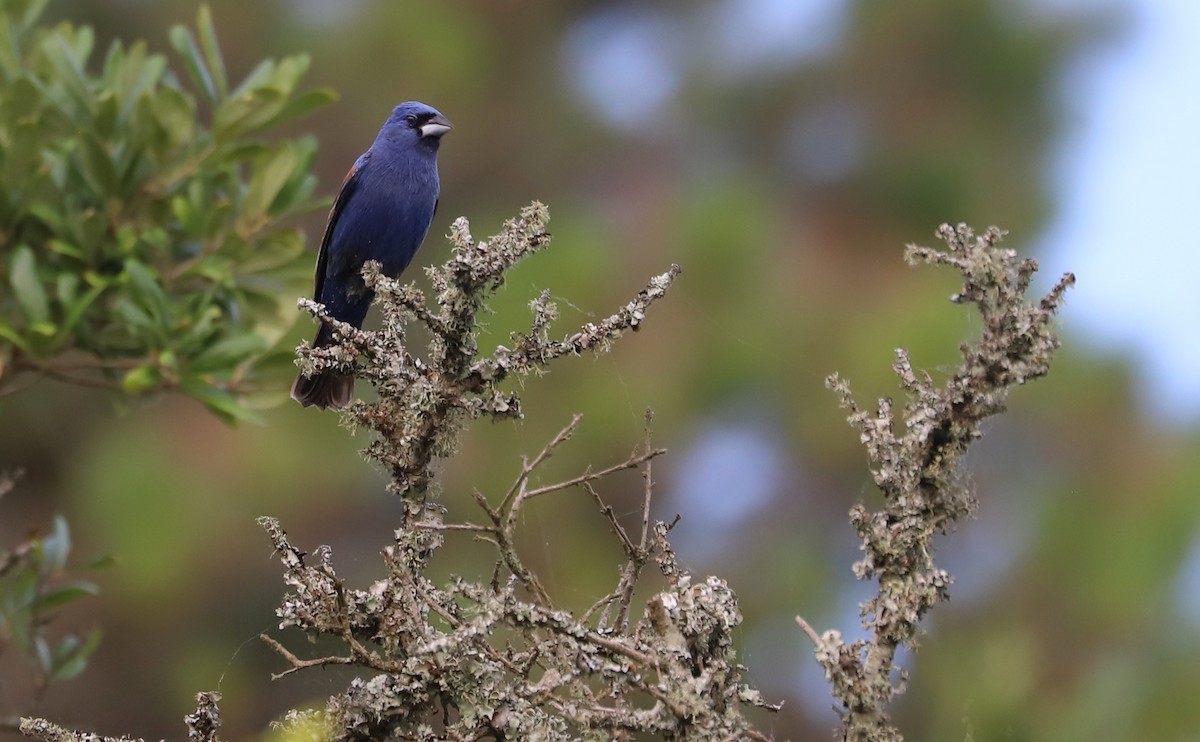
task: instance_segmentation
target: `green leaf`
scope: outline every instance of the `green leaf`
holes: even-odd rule
[[[129,51],[109,74],[115,76],[111,84],[120,103],[120,118],[125,120],[143,93],[150,90],[158,84],[166,70],[167,62],[163,56],[155,54],[147,55],[145,42],[139,41],[130,46]]]
[[[108,288],[106,284],[90,286],[87,291],[72,300],[69,304],[59,331],[65,336],[73,330],[82,318],[87,310],[98,297]]]
[[[258,163],[248,186],[244,203],[241,223],[246,223],[266,215],[276,197],[292,176],[302,158],[296,147],[287,142],[282,142],[269,151]]]
[[[115,92],[110,89],[95,93],[92,97],[92,103],[95,110],[92,119],[92,125],[88,132],[105,141],[113,141],[119,110],[119,105]]]
[[[21,76],[9,82],[3,97],[0,97],[0,111],[5,119],[11,126],[23,123],[32,123],[36,120],[38,112],[46,105],[43,94],[33,82],[22,71]]]
[[[181,383],[181,387],[184,392],[205,404],[209,409],[227,422],[232,423],[243,421],[251,422],[257,424],[263,424],[263,418],[241,405],[237,398],[228,392],[216,388],[202,380],[196,379],[186,379]]]
[[[195,137],[195,130],[197,124],[195,106],[182,92],[170,87],[162,87],[150,100],[150,105],[164,137],[172,144],[191,142]]]
[[[21,566],[16,572],[11,574],[5,590],[0,595],[3,599],[4,612],[11,615],[24,610],[33,604],[37,594],[37,587],[41,579],[37,565],[32,563],[28,563]]]
[[[47,241],[46,246],[53,252],[57,254],[62,255],[80,260],[84,260],[84,255],[78,248],[65,241],[57,239],[52,239]],[[68,275],[75,276],[72,274],[63,274]]]
[[[32,353],[32,348],[26,339],[15,330],[0,322],[0,337],[5,339],[26,353]]]
[[[312,208],[318,204],[311,197],[316,185],[316,177],[311,173],[316,154],[317,144],[314,137],[305,136],[289,143],[295,153],[297,161],[292,173],[272,203],[269,212],[274,218],[296,213],[301,210]]]
[[[54,532],[42,540],[39,546],[39,553],[41,554],[43,574],[60,571],[65,568],[71,548],[71,540],[69,528],[66,519],[60,515],[54,518]]]
[[[60,273],[56,279],[56,291],[59,302],[64,305],[68,305],[76,298],[79,285],[80,285],[80,278],[77,274],[71,273]]]
[[[73,635],[65,638],[59,648],[55,651],[52,671],[46,680],[51,683],[62,682],[75,678],[85,670],[88,660],[98,647],[102,638],[102,631],[98,629],[93,629],[81,644]]]
[[[124,46],[119,39],[111,44],[105,58],[102,69],[104,82],[110,87],[119,87],[120,74],[123,70],[125,63],[126,56]]]
[[[4,182],[15,195],[28,188],[41,164],[42,132],[35,121],[24,119],[6,132],[11,139],[6,148],[3,166]]]
[[[84,66],[92,48],[94,36],[90,28],[85,26],[76,30],[73,39],[61,29],[56,33],[49,34],[43,40],[41,47],[43,54],[53,67],[57,75],[56,83],[62,84],[54,87],[67,93],[70,97],[69,101],[59,97],[59,104],[72,119],[74,123],[82,128],[90,124],[90,106],[92,98],[89,82]]]
[[[292,265],[296,259],[305,253],[304,237],[297,231],[291,229],[274,233],[258,242],[256,248],[237,264],[237,274],[240,276],[271,271],[278,268]],[[305,273],[309,272],[306,260]]]
[[[171,207],[172,213],[184,233],[190,235],[199,235],[201,222],[198,210],[193,209],[191,201],[184,196],[178,195],[171,199]]]
[[[88,563],[76,568],[79,571],[89,571],[107,569],[113,568],[117,563],[116,558],[110,554],[105,554]]]
[[[122,380],[122,386],[125,391],[132,394],[141,393],[156,387],[161,383],[162,379],[160,371],[156,366],[148,365],[142,365],[127,371]]]
[[[132,296],[137,302],[160,327],[165,324],[167,319],[170,315],[169,301],[158,274],[146,265],[134,259],[127,259],[124,264],[125,274],[129,279]]]
[[[37,271],[33,250],[28,245],[21,245],[14,251],[10,266],[10,282],[16,299],[30,325],[46,323],[50,322],[50,314],[48,298]]]
[[[273,77],[273,84],[289,95],[294,91],[297,85],[311,64],[311,57],[307,54],[298,54],[283,58],[278,64],[276,72]]]
[[[259,63],[230,94],[229,98],[236,98],[241,96],[251,90],[260,86],[275,73],[276,68],[276,64],[273,60],[267,59]]]
[[[221,340],[206,349],[188,363],[188,371],[195,373],[211,373],[232,370],[233,367],[247,359],[264,351],[267,346],[267,340],[257,335],[248,333]]]
[[[228,93],[228,86],[226,73],[216,34],[211,11],[206,3],[199,7],[197,22],[197,29],[206,60],[218,93],[223,99]]]
[[[215,112],[212,127],[214,136],[219,140],[231,140],[253,132],[265,126],[283,110],[286,100],[285,94],[275,88],[263,87],[226,99]]]
[[[337,93],[329,88],[317,88],[303,93],[290,99],[272,122],[272,125],[277,125],[306,116],[328,105],[337,99]]]
[[[189,29],[181,25],[176,25],[170,30],[169,35],[172,45],[180,55],[186,70],[194,85],[203,93],[210,103],[216,104],[218,99],[214,81],[203,59],[202,55],[193,35]]]
[[[41,672],[45,676],[49,676],[53,669],[53,654],[45,637],[36,633],[33,637],[36,659]]]
[[[318,211],[326,211],[328,207],[322,208],[322,202],[312,199],[317,185],[317,178],[311,174],[309,166],[305,165],[297,170],[298,177],[293,178],[281,192],[273,205],[272,214],[278,218],[288,216],[297,216]]]
[[[27,0],[23,9],[16,11],[20,14],[19,25],[22,31],[32,28],[44,11],[50,0]]]
[[[29,203],[28,209],[30,213],[49,227],[58,232],[64,231],[67,227],[67,221],[60,205],[55,206],[42,202]]]
[[[98,195],[107,198],[118,197],[116,169],[111,155],[104,144],[92,130],[80,131],[79,144],[80,163],[83,174]]]
[[[113,313],[126,324],[126,329],[131,330],[133,335],[138,336],[147,334],[157,336],[158,322],[127,297],[122,297],[113,304]]]
[[[42,613],[47,614],[79,599],[99,594],[101,590],[95,584],[84,581],[72,581],[61,583],[57,583],[42,593],[36,601],[36,610]]]

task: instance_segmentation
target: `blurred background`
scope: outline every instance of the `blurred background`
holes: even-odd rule
[[[825,739],[836,722],[831,695],[793,616],[858,637],[858,604],[872,588],[855,582],[849,567],[859,552],[845,513],[854,501],[878,502],[859,444],[822,380],[835,369],[849,379],[861,403],[898,392],[889,368],[897,345],[938,374],[955,368],[958,344],[977,330],[977,318],[946,301],[958,284],[948,270],[904,267],[903,245],[930,242],[942,221],[1010,229],[1009,245],[1042,262],[1041,291],[1066,269],[1079,274],[1062,321],[1065,345],[1048,378],[1019,391],[970,456],[968,476],[981,501],[977,519],[937,543],[942,562],[957,578],[951,601],[933,613],[895,715],[909,739],[1190,740],[1200,729],[1200,332],[1200,251],[1185,218],[1196,198],[1200,5],[1182,0],[929,0],[917,4],[847,0],[706,0],[629,3],[546,0],[500,3],[295,0],[211,1],[232,79],[268,56],[311,53],[310,84],[335,88],[340,100],[291,129],[318,135],[321,191],[330,195],[397,101],[418,98],[439,108],[457,124],[441,148],[442,206],[418,263],[443,261],[449,221],[466,214],[481,237],[534,198],[551,205],[554,248],[517,269],[497,300],[486,340],[499,342],[527,324],[526,302],[547,286],[561,299],[561,329],[604,315],[674,261],[686,271],[644,327],[603,357],[575,359],[524,385],[524,422],[476,425],[443,471],[440,497],[455,516],[471,517],[470,487],[496,494],[576,411],[585,414],[580,434],[552,460],[546,478],[621,460],[638,440],[647,406],[668,457],[656,465],[655,517],[684,516],[673,534],[682,562],[697,574],[727,578],[746,612],[739,638],[750,679],[784,710],[760,721],[780,739]],[[0,506],[0,534],[9,541],[63,513],[72,523],[80,557],[111,554],[117,564],[97,577],[105,592],[61,619],[67,629],[102,624],[106,638],[83,676],[51,690],[37,713],[111,734],[179,738],[197,690],[221,690],[228,737],[252,738],[289,707],[317,703],[345,686],[346,674],[317,670],[269,681],[284,664],[255,637],[274,626],[282,572],[253,516],[275,514],[301,548],[330,544],[340,573],[363,587],[378,574],[397,505],[356,451],[368,441],[338,426],[337,417],[285,404],[266,412],[266,425],[229,427],[186,398],[116,405],[101,393],[46,382],[0,401],[0,468],[24,467],[28,475]],[[563,604],[582,610],[616,583],[619,549],[591,502],[579,492],[529,507],[522,549]],[[193,0],[55,0],[49,18],[95,26],[99,41],[142,38],[171,57],[167,28],[196,18]],[[486,551],[462,538],[440,552],[438,575],[491,573]],[[24,710],[23,669],[9,661],[0,677],[0,711]],[[632,476],[602,490],[623,516],[636,517],[640,483]],[[304,224],[315,251],[324,220],[318,213]],[[312,334],[305,318],[289,343]]]

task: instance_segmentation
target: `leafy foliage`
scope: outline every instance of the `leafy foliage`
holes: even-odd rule
[[[195,32],[178,25],[169,35],[185,74],[172,73],[165,56],[148,52],[145,42],[113,43],[93,74],[95,35],[89,27],[36,25],[47,0],[16,0],[0,5],[0,287],[0,392],[22,371],[135,394],[178,388],[226,418],[247,417],[237,395],[252,388],[245,382],[293,322],[292,297],[299,292],[306,266],[302,233],[284,220],[316,208],[312,167],[317,142],[311,137],[268,139],[277,126],[310,113],[333,99],[331,91],[299,88],[309,60],[304,55],[264,61],[235,86],[229,83],[209,11],[201,7]]]
[[[57,612],[68,605],[99,592],[98,587],[91,582],[77,578],[68,563],[72,546],[70,532],[65,518],[57,517],[49,535],[31,537],[11,549],[0,551],[0,652],[10,645],[30,660],[35,668],[34,687],[39,693],[51,684],[72,679],[85,669],[88,659],[100,643],[101,631],[94,628],[83,637],[68,632],[56,641],[48,637],[47,628]],[[0,481],[0,496],[13,487],[14,475],[5,475]]]

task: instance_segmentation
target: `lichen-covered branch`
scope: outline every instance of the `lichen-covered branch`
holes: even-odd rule
[[[715,576],[699,581],[678,569],[666,540],[667,524],[650,525],[651,460],[665,452],[652,446],[649,437],[622,462],[550,484],[532,486],[539,467],[570,438],[579,422],[578,416],[537,455],[523,463],[512,487],[491,497],[481,492],[476,498],[484,517],[483,523],[448,523],[433,509],[412,528],[437,536],[428,542],[440,546],[442,535],[460,532],[484,538],[496,546],[497,558],[490,581],[459,578],[440,589],[403,559],[402,533],[383,555],[389,574],[366,589],[348,588],[335,574],[327,548],[308,555],[293,546],[275,519],[260,518],[286,567],[285,580],[292,590],[279,610],[282,626],[339,636],[346,644],[345,654],[302,659],[273,638],[263,637],[290,666],[275,677],[313,667],[345,663],[373,673],[332,698],[323,712],[292,712],[283,724],[290,729],[319,725],[332,738],[465,739],[606,739],[639,732],[657,734],[667,739],[765,739],[743,716],[744,705],[767,706],[757,692],[745,684],[733,647],[733,635],[742,618],[731,590]],[[594,619],[595,610],[578,617],[557,605],[516,551],[516,514],[537,497],[576,490],[595,498],[629,550],[629,561],[612,592],[597,604],[618,607],[618,619]],[[612,472],[640,468],[645,480],[642,534],[635,543],[615,519],[596,488]],[[669,587],[649,599],[636,622],[629,620],[632,591],[643,566],[653,558],[661,565]]]
[[[862,605],[863,623],[870,637],[847,645],[836,629],[819,634],[801,618],[796,619],[816,645],[816,656],[843,707],[843,739],[855,741],[890,742],[902,739],[888,719],[886,706],[904,687],[905,676],[894,660],[899,646],[915,646],[920,620],[936,603],[947,599],[952,577],[933,562],[933,535],[947,530],[973,510],[976,501],[958,478],[958,468],[969,445],[981,436],[980,425],[985,418],[1003,411],[1009,388],[1048,374],[1050,358],[1059,345],[1051,322],[1075,276],[1068,274],[1039,302],[1029,303],[1024,297],[1038,264],[999,246],[1004,233],[992,227],[977,237],[969,227],[944,225],[937,231],[947,250],[910,246],[905,255],[910,264],[927,263],[953,265],[964,277],[963,289],[951,300],[976,305],[982,317],[982,335],[976,343],[962,346],[963,364],[944,384],[937,385],[928,372],[914,370],[906,350],[898,348],[894,368],[908,399],[898,417],[889,398],[880,400],[875,413],[864,412],[853,400],[847,383],[834,374],[827,382],[850,412],[849,422],[860,431],[875,482],[884,495],[884,506],[873,513],[860,503],[850,511],[850,520],[862,540],[863,558],[853,568],[859,579],[875,579],[880,592]]]
[[[649,431],[625,460],[550,483],[539,479],[542,467],[572,437],[581,421],[577,415],[535,455],[524,460],[511,483],[497,492],[473,491],[480,517],[475,521],[446,522],[444,508],[428,497],[434,462],[453,453],[462,424],[479,417],[504,418],[520,416],[520,397],[501,385],[512,375],[538,374],[560,358],[608,349],[626,330],[638,330],[652,304],[664,296],[681,270],[674,265],[609,316],[555,338],[551,329],[558,312],[547,290],[532,300],[529,330],[514,334],[512,343],[484,353],[477,347],[477,317],[513,265],[549,244],[547,209],[536,202],[489,240],[476,241],[463,218],[452,226],[453,255],[445,265],[430,270],[433,303],[415,287],[381,276],[373,265],[364,272],[384,318],[380,331],[359,330],[330,320],[319,305],[302,301],[302,307],[333,326],[339,345],[300,351],[307,370],[348,365],[377,388],[379,401],[355,403],[347,413],[351,423],[375,432],[365,455],[387,468],[390,489],[407,502],[393,542],[383,552],[386,574],[364,590],[348,586],[337,576],[327,547],[307,554],[292,545],[276,519],[260,519],[284,565],[289,592],[278,610],[282,627],[338,637],[344,649],[335,654],[303,659],[275,638],[263,637],[289,666],[275,676],[333,664],[356,666],[365,672],[320,712],[293,712],[282,724],[289,731],[318,729],[324,738],[473,739],[628,739],[630,734],[649,733],[668,739],[766,739],[742,716],[745,705],[767,706],[743,680],[731,639],[742,618],[732,591],[718,578],[695,579],[678,567],[667,540],[669,525],[651,520],[652,460],[666,452],[652,445]],[[517,530],[524,512],[544,497],[583,496],[594,499],[627,555],[613,590],[580,616],[562,608],[519,552]],[[480,566],[478,578],[461,577],[440,588],[424,575],[431,556],[457,533],[492,544],[496,561]],[[611,474],[639,469],[644,482],[640,531],[630,534],[605,503],[600,490]],[[658,564],[668,586],[639,608],[633,594],[648,563]],[[408,348],[405,329],[412,321],[425,325],[432,340],[422,356]]]
[[[651,304],[664,296],[680,271],[677,265],[654,279],[636,297],[600,323],[588,323],[559,341],[549,337],[549,327],[557,312],[547,290],[531,303],[533,318],[529,332],[514,335],[514,348],[501,346],[486,354],[477,349],[478,313],[503,282],[505,273],[522,260],[550,244],[548,209],[536,201],[489,240],[475,240],[464,217],[456,220],[451,227],[452,256],[444,265],[428,269],[435,294],[433,306],[416,286],[383,276],[372,262],[364,272],[367,283],[375,292],[384,323],[379,331],[359,330],[328,318],[320,304],[302,299],[299,306],[332,325],[341,344],[318,349],[299,348],[305,372],[357,363],[354,372],[378,388],[379,401],[355,404],[347,414],[353,424],[371,429],[377,437],[364,453],[388,469],[391,491],[408,499],[412,513],[422,510],[435,461],[453,454],[461,425],[467,420],[486,416],[496,419],[520,417],[519,395],[500,386],[512,373],[526,375],[544,370],[547,364],[565,355],[577,355],[586,350],[604,350],[627,330],[639,328]],[[424,359],[406,347],[406,325],[415,321],[427,326],[432,338]]]
[[[197,710],[185,717],[189,742],[220,742],[219,732],[221,725],[218,705],[222,695],[214,692],[201,692],[196,695]],[[86,732],[66,729],[42,718],[23,718],[20,722],[20,732],[26,736],[50,742],[145,742],[141,738],[121,737],[112,737]]]
[[[389,489],[404,501],[393,541],[382,549],[382,574],[365,588],[349,585],[338,575],[328,546],[305,552],[291,542],[277,518],[259,518],[283,565],[287,592],[277,610],[281,628],[336,638],[339,647],[313,657],[272,636],[261,636],[286,664],[273,678],[333,665],[353,667],[360,674],[319,710],[290,712],[276,725],[288,738],[438,740],[630,740],[649,736],[669,740],[767,740],[745,717],[748,707],[773,708],[746,682],[732,642],[742,618],[735,596],[721,578],[693,576],[680,566],[667,538],[674,524],[652,518],[654,460],[666,452],[652,444],[649,412],[644,436],[625,459],[555,481],[543,480],[544,465],[575,433],[582,420],[576,415],[538,453],[526,458],[508,484],[469,492],[478,509],[476,518],[449,523],[446,509],[430,496],[434,464],[453,453],[460,430],[470,419],[519,417],[520,397],[501,385],[512,375],[537,374],[562,357],[609,348],[626,330],[637,329],[680,272],[674,265],[608,317],[553,339],[554,305],[546,291],[531,302],[533,321],[506,346],[482,353],[476,343],[478,316],[511,267],[549,243],[546,208],[534,203],[492,239],[477,242],[461,218],[452,227],[453,256],[445,265],[430,270],[435,300],[366,266],[364,273],[383,315],[381,330],[360,330],[330,319],[319,304],[302,300],[302,308],[334,327],[337,344],[300,352],[306,371],[347,366],[378,390],[378,401],[354,403],[347,420],[375,433],[365,453],[390,474]],[[860,579],[877,581],[878,593],[861,606],[868,638],[847,644],[836,629],[822,632],[796,617],[843,708],[841,738],[857,742],[901,740],[886,711],[907,678],[895,662],[898,648],[914,646],[924,614],[947,597],[951,576],[933,562],[933,538],[970,513],[975,502],[958,477],[959,464],[985,418],[1002,411],[1009,388],[1044,375],[1058,342],[1051,323],[1073,278],[1069,273],[1038,303],[1023,299],[1037,264],[999,247],[1002,234],[993,228],[978,237],[962,225],[938,230],[948,250],[909,247],[908,262],[951,264],[965,280],[954,301],[977,305],[983,321],[980,339],[962,347],[963,365],[940,386],[898,349],[894,369],[908,397],[901,411],[884,398],[873,413],[861,410],[837,375],[828,379],[859,432],[885,503],[877,512],[856,504],[850,514],[865,556],[853,568]],[[550,496],[591,498],[625,554],[611,590],[580,614],[564,609],[522,557],[517,530],[525,512]],[[461,534],[493,545],[494,559],[440,587],[425,575],[437,550]],[[642,474],[640,521],[631,526],[617,517],[603,492],[613,474],[632,469]],[[219,728],[216,694],[200,694],[198,711],[187,718],[190,739],[216,741]],[[118,739],[65,730],[41,719],[24,719],[20,730],[45,740],[105,742]],[[405,330],[412,321],[425,326],[432,340],[422,355],[408,347]],[[656,565],[662,587],[647,591],[642,577]],[[639,603],[638,588],[653,595]]]

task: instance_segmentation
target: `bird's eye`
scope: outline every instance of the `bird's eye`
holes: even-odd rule
[[[404,117],[404,121],[410,126],[415,126],[417,122],[417,116],[410,114]]]

